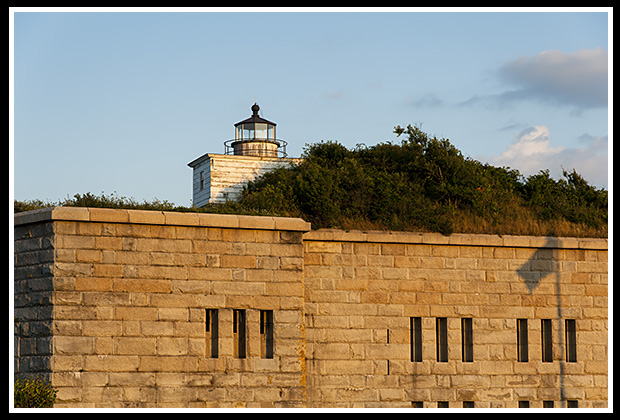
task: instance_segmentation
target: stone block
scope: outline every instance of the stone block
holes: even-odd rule
[[[65,355],[88,354],[94,354],[94,339],[91,337],[59,336],[53,338],[53,351],[56,353]]]
[[[82,322],[82,336],[102,336],[111,337],[120,335],[122,331],[122,321],[98,320],[86,320]]]
[[[140,359],[139,356],[113,355],[86,355],[84,361],[84,370],[94,372],[119,372],[136,371],[138,368]]]
[[[128,223],[129,221],[129,215],[128,210],[119,209],[97,208],[89,208],[90,218],[90,222],[105,222]]]
[[[206,214],[202,213],[204,214],[199,214],[199,226],[218,228],[239,228],[239,220],[237,215],[217,214]]]
[[[247,268],[251,269],[256,268],[256,256],[231,255],[222,255],[220,265],[224,268]]]
[[[157,350],[156,343],[156,338],[148,337],[116,337],[114,341],[115,350],[116,354],[123,355],[155,355]]]
[[[322,253],[320,254],[329,253],[341,253],[341,244],[337,242],[309,242],[307,245],[307,252],[312,253]]]
[[[184,213],[178,212],[162,211],[165,221],[163,222],[167,225],[184,226],[199,226],[200,222],[198,213]]]
[[[156,356],[140,356],[139,361],[139,365],[136,369],[141,372],[174,372],[191,373],[197,371],[198,361],[198,357],[180,356],[168,356],[158,355]]]
[[[167,356],[176,356],[187,355],[189,350],[189,342],[187,338],[165,337],[157,338],[157,354]]]
[[[131,210],[130,208],[127,212],[130,223],[135,224],[148,224],[159,225],[165,223],[165,217],[162,211],[153,211]]]
[[[258,229],[265,230],[274,230],[276,225],[275,221],[273,217],[244,216],[238,216],[239,228],[245,229],[249,229],[258,230]]]

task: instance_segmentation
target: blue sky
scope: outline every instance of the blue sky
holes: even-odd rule
[[[299,156],[306,144],[333,139],[349,147],[398,140],[392,132],[395,125],[417,124],[429,134],[448,139],[467,156],[484,162],[515,168],[526,176],[548,168],[557,179],[563,169],[575,169],[595,186],[609,188],[608,139],[610,129],[608,101],[609,33],[607,9],[553,9],[549,12],[511,12],[489,9],[478,12],[432,12],[413,9],[368,9],[333,12],[291,12],[289,8],[266,12],[179,11],[98,12],[13,9],[13,123],[12,130],[14,199],[59,199],[79,193],[113,193],[142,200],[155,198],[189,206],[191,198],[191,170],[186,164],[205,153],[223,153],[223,142],[234,137],[233,124],[250,116],[255,97],[263,117],[278,123],[278,137],[288,141],[288,155]]]

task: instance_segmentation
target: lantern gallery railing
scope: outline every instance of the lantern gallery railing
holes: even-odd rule
[[[225,155],[240,155],[264,157],[270,157],[285,158],[288,156],[286,150],[287,142],[281,139],[265,138],[257,138],[240,140],[238,139],[232,139],[224,142],[225,150]]]

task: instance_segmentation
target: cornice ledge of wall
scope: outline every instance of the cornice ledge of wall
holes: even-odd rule
[[[584,238],[562,237],[529,236],[476,234],[464,234],[456,233],[448,236],[437,233],[420,232],[374,231],[351,230],[347,231],[335,229],[320,229],[306,232],[303,237],[303,241],[348,242],[393,243],[420,244],[451,245],[486,246],[530,248],[586,249],[595,250],[608,250],[608,238]]]
[[[14,226],[51,221],[81,221],[115,223],[149,224],[156,225],[188,226],[249,229],[278,230],[306,232],[310,230],[310,223],[298,218],[235,215],[229,214],[189,213],[162,211],[75,207],[51,207],[14,214]]]
[[[14,226],[57,220],[145,224],[161,225],[213,227],[247,229],[282,230],[304,232],[303,241],[310,241],[392,243],[486,246],[499,246],[510,247],[608,250],[608,238],[586,238],[500,235],[476,234],[461,234],[457,233],[447,236],[438,233],[418,232],[344,230],[334,229],[321,229],[312,231],[310,223],[298,218],[255,216],[201,213],[189,213],[162,211],[75,207],[51,207],[14,214]]]

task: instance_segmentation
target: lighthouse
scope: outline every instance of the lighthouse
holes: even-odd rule
[[[207,153],[187,164],[193,169],[193,206],[202,207],[209,203],[221,203],[239,198],[244,187],[247,183],[276,168],[290,164],[298,163],[301,159],[289,158],[286,151],[287,141],[276,138],[276,123],[263,118],[259,114],[260,106],[255,102],[251,107],[252,115],[246,119],[234,124],[234,138],[224,142],[224,154]]]

